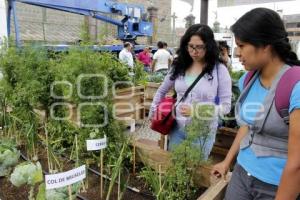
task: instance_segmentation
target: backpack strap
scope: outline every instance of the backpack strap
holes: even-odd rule
[[[288,69],[281,78],[277,86],[275,94],[275,106],[278,113],[286,122],[288,122],[289,114],[290,98],[292,91],[294,87],[300,80],[300,67],[298,66],[293,66]]]
[[[215,96],[215,100],[214,101],[216,105],[219,105],[220,104],[219,89],[219,72],[218,74],[219,65],[216,65],[217,80],[217,95]]]
[[[257,70],[251,70],[253,71],[249,71],[246,75],[245,80],[244,78],[243,88],[245,88],[254,76],[256,74]]]

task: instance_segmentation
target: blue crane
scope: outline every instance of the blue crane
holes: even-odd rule
[[[118,30],[118,38],[124,41],[134,41],[137,37],[142,36],[152,36],[153,28],[152,23],[144,20],[146,13],[143,6],[133,4],[121,3],[117,2],[113,0],[8,0],[7,13],[7,32],[9,37],[11,32],[10,28],[11,20],[11,15],[13,14],[15,29],[16,41],[17,45],[20,45],[20,35],[18,25],[17,15],[16,2],[20,2],[37,6],[53,9],[64,11],[68,12],[87,16],[91,16],[95,18],[117,26]],[[121,20],[114,19],[106,16],[103,14],[113,14],[117,15],[122,16]]]

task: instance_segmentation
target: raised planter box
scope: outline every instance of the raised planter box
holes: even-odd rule
[[[146,86],[145,85],[144,105],[146,114],[149,110],[154,97],[156,93],[156,92],[160,86],[162,84],[160,83],[148,82]],[[171,91],[166,95],[168,96],[172,96],[173,94],[173,92]]]
[[[170,164],[170,153],[161,149],[157,145],[157,143],[149,140],[140,139],[140,140],[135,141],[136,156],[136,160],[141,162],[155,170],[158,171],[160,166],[162,174]],[[231,174],[229,173],[226,179],[226,181],[222,179],[217,179],[210,174],[211,169],[212,165],[204,165],[198,167],[197,172],[197,178],[193,181],[200,187],[204,187],[209,188],[196,200],[220,200],[224,198],[225,191],[229,180],[230,180]]]
[[[138,87],[133,87],[117,90],[115,95],[113,98],[115,116],[120,120],[125,120],[129,119],[140,120],[144,118],[144,86],[136,86]]]

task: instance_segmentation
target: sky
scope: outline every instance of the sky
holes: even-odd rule
[[[211,27],[215,20],[215,14],[217,11],[218,20],[222,27],[229,27],[241,16],[246,12],[256,7],[264,7],[269,8],[275,10],[282,10],[282,15],[296,14],[300,14],[300,0],[287,1],[283,2],[279,2],[259,4],[247,5],[239,6],[225,7],[217,8],[217,0],[209,0],[208,23]],[[172,0],[172,13],[175,12],[178,17],[176,21],[176,27],[184,27],[185,23],[184,19],[187,15],[192,14],[196,17],[196,23],[200,23],[200,0],[194,0],[194,8],[192,12],[190,12],[191,8],[189,4],[184,2],[180,0]]]

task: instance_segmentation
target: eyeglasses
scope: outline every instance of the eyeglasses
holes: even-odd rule
[[[194,51],[194,50],[198,52],[205,49],[205,45],[204,44],[202,45],[194,45],[188,44],[187,46],[187,50],[190,52]]]

